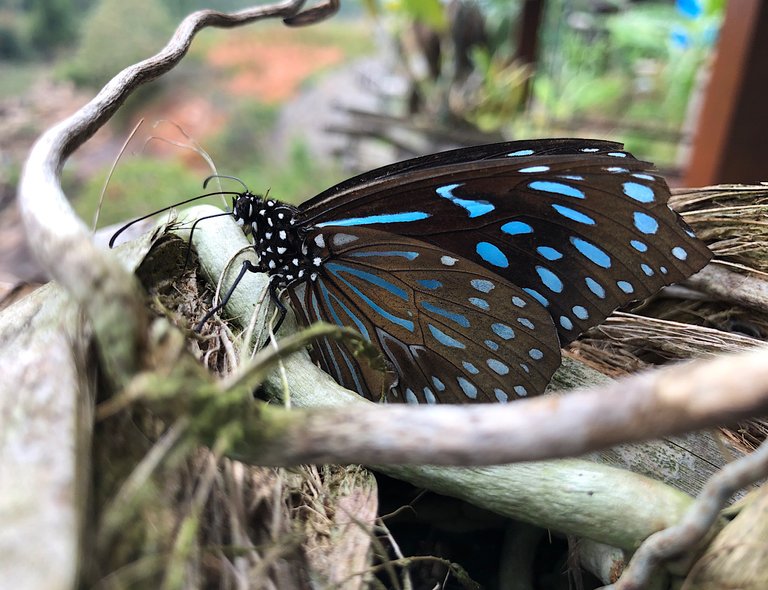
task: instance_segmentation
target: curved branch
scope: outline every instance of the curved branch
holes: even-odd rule
[[[252,438],[245,437],[238,446],[238,454],[255,463],[266,465],[286,465],[304,463],[322,463],[486,465],[574,456],[622,443],[642,440],[729,423],[768,411],[768,347],[745,353],[692,362],[628,377],[605,385],[560,396],[553,395],[518,401],[509,405],[435,406],[380,406],[356,403],[327,410],[297,411],[283,425],[285,430],[267,442],[258,433],[258,424],[243,426]],[[329,380],[316,375],[312,378],[317,389],[330,390]],[[292,380],[300,378],[292,365],[288,372]]]
[[[159,53],[120,72],[87,104],[70,117],[46,131],[35,144],[25,165],[18,192],[21,213],[32,249],[44,269],[50,273],[88,313],[108,371],[118,382],[124,382],[139,366],[148,321],[146,312],[141,304],[140,291],[134,279],[118,265],[113,257],[94,246],[86,226],[73,212],[60,185],[60,172],[67,157],[108,121],[129,95],[140,86],[160,76],[175,67],[185,55],[196,33],[204,27],[235,27],[268,17],[295,17],[305,0],[289,0],[280,3],[252,8],[229,14],[208,10],[197,12],[184,19],[169,42]],[[310,14],[309,20],[322,18],[326,13]]]
[[[673,558],[693,549],[706,535],[718,517],[720,511],[728,500],[735,492],[768,475],[768,440],[753,453],[743,457],[725,467],[710,479],[702,492],[678,525],[653,534],[642,544],[633,557],[628,567],[615,585],[606,587],[606,590],[638,590],[645,588],[655,567],[665,560]]]

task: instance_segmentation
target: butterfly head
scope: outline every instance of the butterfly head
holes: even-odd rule
[[[232,204],[232,214],[238,225],[246,227],[246,231],[250,231],[252,224],[257,221],[258,211],[265,207],[265,197],[246,190],[246,191],[233,197]]]
[[[297,227],[297,218],[298,210],[293,206],[272,199],[267,195],[258,195],[247,191],[234,198],[232,210],[233,217],[246,233],[250,233],[253,237],[255,250],[259,256],[261,268],[269,274],[278,286],[284,286],[299,280],[314,278],[320,265],[320,260],[306,242],[304,232]]]

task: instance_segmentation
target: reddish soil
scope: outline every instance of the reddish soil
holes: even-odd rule
[[[251,39],[225,41],[208,53],[208,63],[217,68],[234,70],[235,74],[226,87],[231,93],[241,96],[251,96],[255,99],[264,102],[280,102],[294,95],[302,82],[317,71],[343,61],[344,52],[338,47],[304,45],[286,42],[274,42],[266,43]]]
[[[288,100],[298,92],[302,83],[321,70],[341,62],[344,58],[344,52],[338,47],[310,45],[279,40],[263,41],[241,36],[226,40],[215,46],[204,57],[211,68],[222,72],[222,82],[229,93],[236,96],[250,97],[254,100],[267,103],[278,103]],[[168,97],[144,110],[141,115],[152,128],[148,135],[188,144],[188,140],[176,129],[160,125],[159,121],[165,121],[183,130],[188,136],[202,144],[205,137],[215,133],[229,122],[228,114],[205,96],[183,93]],[[178,147],[162,141],[154,141],[146,148],[154,154],[181,157],[189,166],[202,169],[206,167],[204,161],[193,151],[179,151]],[[147,134],[147,128],[137,137]]]

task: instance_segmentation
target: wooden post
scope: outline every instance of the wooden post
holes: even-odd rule
[[[711,75],[695,132],[692,153],[684,178],[684,185],[693,187],[721,183],[750,183],[768,180],[768,109],[765,104],[768,93],[768,4],[763,0],[731,0],[728,4]]]

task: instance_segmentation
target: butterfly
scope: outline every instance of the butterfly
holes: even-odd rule
[[[359,360],[346,341],[320,337],[312,346],[311,357],[340,384],[371,400],[416,403],[455,402],[505,402],[541,393],[560,364],[560,349],[622,305],[650,296],[664,286],[683,280],[708,263],[712,254],[668,204],[669,188],[648,163],[636,159],[616,142],[582,139],[544,139],[474,146],[411,159],[361,174],[330,188],[297,207],[246,190],[233,198],[232,216],[252,234],[259,264],[246,263],[242,271],[268,272],[271,297],[282,310],[286,301],[304,326],[322,321],[354,329],[379,349],[386,360],[386,371]]]

